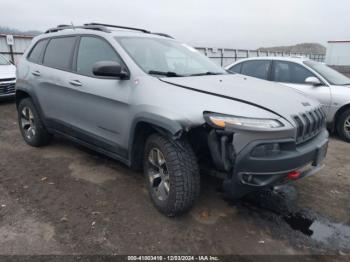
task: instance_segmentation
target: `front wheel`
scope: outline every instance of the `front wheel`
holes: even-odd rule
[[[341,114],[336,124],[337,126],[337,130],[338,134],[344,141],[349,142],[350,142],[350,109],[348,109]]]
[[[195,156],[189,144],[183,140],[170,140],[157,134],[149,136],[146,142],[144,154],[144,160],[143,165],[151,199],[154,204],[159,211],[168,216],[174,216],[182,214],[190,209],[199,195],[200,189],[200,178],[198,166]]]

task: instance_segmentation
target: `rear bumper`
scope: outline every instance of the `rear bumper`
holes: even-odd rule
[[[286,183],[291,181],[288,177],[288,173],[295,171],[301,172],[297,179],[315,174],[323,168],[323,160],[327,152],[328,142],[328,132],[324,130],[314,138],[301,145],[296,145],[294,140],[265,140],[255,141],[247,145],[236,157],[234,168],[231,177],[224,181],[224,188],[235,197],[239,198],[248,193],[255,190],[267,187],[272,187],[279,184]],[[257,156],[253,153],[256,148],[262,145],[273,145],[278,144],[280,149],[278,154],[270,155]]]

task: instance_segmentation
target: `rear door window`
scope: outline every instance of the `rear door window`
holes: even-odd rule
[[[274,61],[274,63],[272,71],[272,75],[273,81],[286,83],[299,84],[305,84],[306,77],[307,78],[311,76],[315,76],[313,73],[304,67],[295,63],[291,62],[283,61]]]
[[[33,48],[30,53],[28,57],[28,60],[34,63],[39,63],[39,65],[42,61],[44,50],[45,47],[48,41],[49,40],[45,39],[38,42]]]
[[[252,61],[247,61],[242,63],[243,65],[242,64],[241,74],[257,78],[267,80],[268,78],[270,66],[271,62],[267,60],[250,60]]]
[[[46,66],[64,70],[70,70],[72,65],[74,49],[76,38],[77,37],[61,37],[59,38],[54,38],[50,40],[47,46],[44,57],[43,64]]]

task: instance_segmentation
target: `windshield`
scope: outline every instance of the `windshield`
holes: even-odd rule
[[[0,65],[9,65],[10,64],[8,60],[6,59],[4,59],[6,58],[1,55],[0,56]]]
[[[350,79],[342,74],[331,68],[322,63],[311,61],[305,61],[304,63],[320,74],[323,77],[331,84],[334,85],[350,85]]]
[[[182,44],[170,39],[135,37],[116,37],[117,40],[137,64],[147,73],[155,75],[161,75],[171,77],[182,76],[203,75],[226,74],[226,71],[211,61],[210,59],[203,55],[195,49],[185,44]]]

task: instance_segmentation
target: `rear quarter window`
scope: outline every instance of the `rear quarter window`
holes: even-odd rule
[[[77,37],[62,37],[58,38],[52,38],[47,45],[44,57],[43,64],[46,66],[64,70],[70,70],[72,65],[74,49],[76,38]]]
[[[236,73],[240,74],[241,73],[242,63],[238,63],[240,64],[237,64],[228,69],[228,71],[232,73]]]
[[[34,63],[40,63],[42,62],[42,58],[44,50],[48,41],[46,38],[45,40],[41,40],[35,44],[35,45],[30,52],[28,56],[28,60]]]

